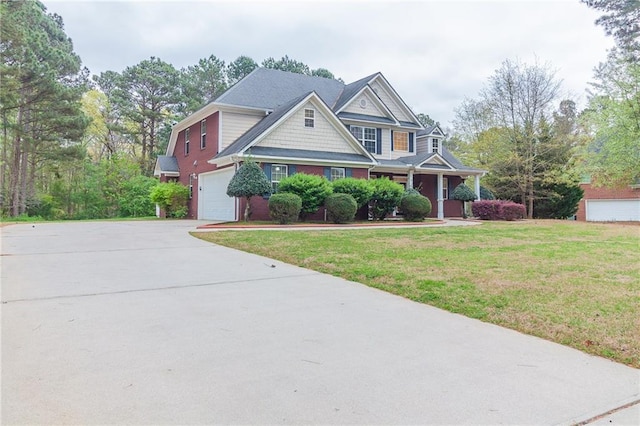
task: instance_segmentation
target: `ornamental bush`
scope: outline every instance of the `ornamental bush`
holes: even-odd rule
[[[296,194],[302,199],[302,208],[300,212],[300,216],[303,220],[309,215],[315,213],[324,202],[327,196],[333,192],[331,183],[323,176],[301,173],[297,173],[283,179],[278,183],[277,192],[284,192]]]
[[[288,224],[298,219],[302,206],[302,200],[298,195],[290,193],[276,193],[271,196],[268,203],[269,211],[271,218],[281,224]]]
[[[493,200],[496,198],[491,190],[481,185],[480,186],[480,199],[483,200]]]
[[[152,188],[150,194],[151,201],[157,204],[165,211],[166,217],[181,218],[186,216],[188,211],[187,205],[187,201],[189,197],[189,188],[177,182],[167,182],[163,183],[160,183]]]
[[[352,195],[343,193],[335,193],[328,196],[325,201],[325,207],[326,207],[329,220],[336,224],[349,222],[353,220],[358,207],[357,203]]]
[[[349,177],[332,182],[333,192],[336,193],[350,194],[355,199],[358,209],[369,202],[373,194],[373,188],[368,180]]]
[[[235,173],[228,185],[226,193],[231,197],[244,197],[246,201],[245,206],[244,221],[248,221],[251,213],[251,197],[271,192],[271,183],[259,165],[254,162],[249,158],[243,163]]]
[[[373,194],[371,200],[371,212],[374,219],[382,220],[396,208],[400,203],[404,190],[403,186],[390,180],[386,177],[370,180],[373,190]]]
[[[426,218],[431,213],[432,207],[430,200],[426,197],[420,194],[408,192],[402,198],[400,204],[400,208],[406,220],[411,221],[420,221]]]
[[[499,200],[481,200],[473,202],[472,207],[473,215],[483,220],[505,220],[510,221],[524,218],[526,214],[525,206],[511,201]]]

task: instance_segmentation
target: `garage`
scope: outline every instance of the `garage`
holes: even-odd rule
[[[233,166],[227,169],[199,175],[198,184],[199,189],[198,208],[198,219],[203,220],[235,221],[236,217],[235,213],[236,209],[236,205],[235,198],[227,196],[226,191],[229,183],[235,172]]]
[[[630,199],[626,200],[586,200],[586,221],[592,221],[610,222],[615,221],[640,221],[640,199]]]

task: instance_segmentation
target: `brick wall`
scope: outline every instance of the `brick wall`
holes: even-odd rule
[[[584,190],[584,195],[578,206],[578,210],[576,214],[576,219],[580,221],[586,221],[586,206],[585,200],[599,200],[634,199],[640,199],[640,189],[635,189],[628,186],[620,188],[616,188],[594,187],[590,184],[580,184],[580,187]]]

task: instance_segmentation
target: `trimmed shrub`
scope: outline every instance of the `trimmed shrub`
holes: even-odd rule
[[[327,209],[327,213],[329,220],[336,224],[349,222],[353,220],[358,207],[357,203],[352,195],[343,193],[335,193],[328,196],[325,201],[325,206]]]
[[[298,219],[302,206],[302,200],[298,195],[291,193],[276,193],[271,196],[268,203],[269,211],[271,218],[281,224],[288,224]]]
[[[407,192],[402,198],[400,204],[400,208],[406,220],[411,221],[420,221],[426,218],[431,213],[432,207],[430,200],[426,197],[417,193]]]
[[[337,180],[332,182],[333,192],[338,193],[349,194],[355,199],[358,209],[369,202],[373,194],[373,189],[368,180],[349,177]]]
[[[464,183],[460,183],[454,190],[452,194],[452,199],[461,201],[462,213],[463,218],[467,218],[465,207],[465,202],[472,201],[476,200],[476,195],[474,191],[468,186]]]
[[[473,215],[483,220],[505,220],[510,221],[524,218],[526,214],[525,206],[511,201],[499,200],[481,200],[473,202],[472,207]]]
[[[520,219],[524,219],[526,215],[526,210],[524,205],[508,201],[501,204],[500,215],[503,220],[511,221]]]
[[[313,175],[302,173],[297,173],[283,179],[278,183],[277,192],[286,192],[298,195],[302,201],[302,208],[300,212],[300,216],[303,220],[309,215],[315,213],[324,202],[327,196],[333,192],[331,183],[323,176]]]
[[[483,200],[493,200],[496,198],[491,190],[481,185],[480,186],[480,199]]]
[[[249,158],[238,168],[228,185],[226,193],[231,197],[244,197],[246,201],[245,206],[245,211],[243,215],[244,221],[248,221],[251,213],[251,197],[271,192],[271,183],[259,165],[254,162]]]
[[[400,203],[404,190],[403,186],[390,180],[386,177],[370,180],[374,192],[371,199],[371,213],[374,219],[382,220],[396,208]]]
[[[150,197],[151,201],[159,205],[165,212],[167,217],[179,218],[186,217],[188,210],[187,205],[187,201],[189,197],[189,188],[177,182],[168,182],[164,183],[160,183],[151,189]]]

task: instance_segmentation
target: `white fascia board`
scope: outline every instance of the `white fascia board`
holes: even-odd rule
[[[289,164],[307,165],[342,166],[347,166],[363,168],[372,166],[378,163],[365,163],[342,160],[332,160],[298,157],[287,157],[285,158],[277,156],[257,155],[252,154],[251,156],[256,162],[261,161],[273,163],[277,162]],[[250,156],[238,155],[238,159],[247,158]]]
[[[437,160],[440,164],[445,165],[453,170],[458,170],[454,167],[447,161],[438,153],[434,153],[434,155],[416,166],[422,168],[426,168],[422,165],[426,164],[430,164],[426,162],[433,159]]]
[[[416,123],[420,124],[422,130],[424,128],[412,110],[408,106],[386,79],[382,73],[378,73],[368,84],[370,84],[377,79],[381,79],[382,83],[393,93],[397,100],[399,100],[401,105],[410,116],[413,117]]]
[[[172,155],[177,140],[177,136],[179,132],[194,124],[199,122],[218,111],[235,112],[251,112],[249,113],[259,112],[263,115],[267,115],[271,110],[262,108],[246,107],[215,102],[211,102],[197,111],[182,120],[173,126],[166,152],[166,155]]]

